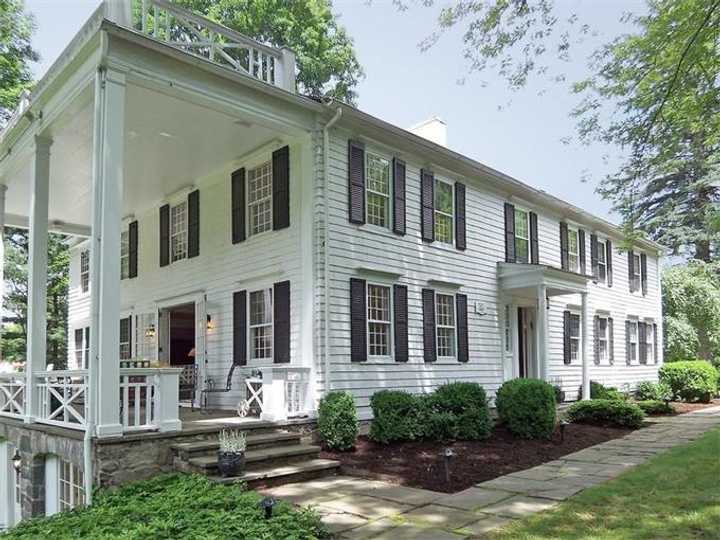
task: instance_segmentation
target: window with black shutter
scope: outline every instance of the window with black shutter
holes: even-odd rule
[[[648,290],[647,267],[647,257],[645,253],[640,254],[641,291],[643,295],[647,295]]]
[[[160,207],[159,212],[159,265],[162,267],[167,266],[170,262],[170,205],[167,204]]]
[[[363,362],[367,360],[367,341],[366,296],[366,281],[358,278],[350,278],[350,311],[351,333],[351,362]]]
[[[516,262],[515,249],[515,223],[514,206],[509,203],[504,203],[505,243],[505,261],[512,263]]]
[[[348,181],[349,203],[349,221],[352,223],[361,224],[365,224],[365,156],[364,145],[359,142],[350,140],[348,143]]]
[[[406,235],[406,166],[405,162],[397,158],[393,158],[393,210],[392,214],[393,220],[393,231],[398,234],[402,235]]]
[[[539,264],[539,249],[538,226],[538,215],[534,212],[530,212],[530,238],[531,264]]]
[[[290,226],[290,157],[289,146],[285,146],[273,152],[272,157],[272,202],[273,230],[280,230]]]
[[[570,328],[571,326],[571,317],[572,315],[570,311],[566,310],[563,313],[563,356],[564,364],[569,365],[571,362],[572,353],[571,352],[571,338],[570,340],[571,332]]]
[[[562,222],[559,224],[560,230],[560,240],[561,262],[561,268],[564,270],[569,270],[569,248],[568,227],[566,223]]]
[[[599,253],[598,244],[599,246],[597,235],[591,234],[590,238],[591,256],[591,271],[594,283],[595,282],[596,284],[599,280],[599,262],[598,257]]]
[[[435,301],[435,291],[431,289],[422,289],[422,296],[423,322],[423,335],[424,357],[424,362],[435,362],[437,358],[436,350]]]
[[[274,363],[290,363],[290,357],[291,312],[290,286],[290,281],[274,283],[272,300],[273,304],[273,338],[274,352],[273,357]]]
[[[468,300],[466,295],[462,294],[456,294],[455,296],[457,311],[457,360],[462,363],[467,363],[469,360],[469,342],[468,319]]]
[[[580,229],[577,232],[578,240],[578,244],[579,270],[582,275],[586,274],[586,255],[585,234],[584,230]]]
[[[408,334],[408,300],[407,295],[408,291],[407,287],[403,285],[395,284],[393,288],[394,335],[394,358],[396,362],[407,362],[409,359]]]
[[[429,242],[433,242],[435,238],[435,196],[434,192],[435,188],[435,182],[433,173],[425,169],[420,170],[421,186],[421,235],[423,240]]]
[[[246,181],[246,172],[245,168],[241,168],[234,171],[231,175],[231,235],[233,244],[240,243],[246,239],[245,209]]]
[[[647,344],[647,328],[646,323],[642,322],[638,322],[638,332],[639,354],[639,364],[647,364],[647,351],[648,353]]]
[[[608,317],[607,321],[608,327],[608,357],[610,365],[614,365],[614,321],[612,317]]]
[[[128,360],[132,358],[132,317],[128,316],[120,320],[119,356],[120,360]]]
[[[639,332],[637,320],[626,320],[626,357],[627,365],[631,365],[634,363],[638,363],[639,359],[639,341],[638,336]]]
[[[612,287],[613,283],[613,279],[612,252],[612,243],[610,239],[605,240],[606,265],[606,272],[607,270],[606,282],[608,287]]]
[[[197,257],[200,252],[200,190],[194,190],[188,194],[187,203],[187,210],[188,214],[187,221],[188,230],[187,235],[187,257],[192,258]]]
[[[247,317],[247,291],[244,290],[233,293],[233,365],[247,365],[247,344],[248,324]]]
[[[564,363],[569,364],[580,359],[581,341],[580,314],[567,310],[564,313]]]
[[[130,223],[128,227],[128,278],[136,278],[138,275],[138,244],[139,238],[138,221],[136,220]]]
[[[658,327],[656,323],[653,323],[652,328],[653,326],[653,359],[655,364],[659,363],[658,362],[659,355],[658,348]]]
[[[466,188],[465,184],[456,181],[455,186],[455,244],[457,249],[464,250],[467,248],[466,242]]]

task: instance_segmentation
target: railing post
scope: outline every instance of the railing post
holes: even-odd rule
[[[160,432],[180,431],[182,427],[182,423],[179,417],[179,377],[181,369],[173,369],[171,370],[161,370],[155,377],[155,391],[154,396],[156,412],[155,422]]]
[[[295,76],[296,58],[295,53],[291,50],[287,48],[281,48],[281,71],[279,79],[279,85],[277,80],[276,83],[277,84],[289,92],[294,93],[296,92],[296,74]]]
[[[272,421],[281,421],[287,419],[287,413],[285,395],[285,381],[282,377],[277,377],[272,368],[261,369],[262,373],[262,400],[263,404],[262,408],[262,412],[260,416],[261,420]]]

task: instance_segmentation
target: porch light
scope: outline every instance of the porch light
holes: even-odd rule
[[[18,450],[15,450],[15,452],[12,459],[12,463],[13,467],[16,472],[19,472],[22,466],[22,458]]]
[[[206,322],[206,327],[208,331],[212,331],[215,327],[215,325],[210,314],[207,314],[206,317],[207,324]]]
[[[273,509],[277,502],[274,498],[270,497],[264,497],[260,502],[260,507],[264,510],[265,514],[265,519],[271,519],[273,516]]]
[[[156,334],[155,324],[150,324],[146,329],[145,333],[145,337],[148,338],[154,338]]]

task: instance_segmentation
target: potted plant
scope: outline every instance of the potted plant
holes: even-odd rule
[[[245,465],[245,454],[247,443],[246,434],[239,430],[227,429],[223,429],[219,436],[218,463],[218,469],[222,477],[238,476],[244,471]]]

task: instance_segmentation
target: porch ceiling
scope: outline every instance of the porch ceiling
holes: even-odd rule
[[[539,286],[545,286],[548,297],[562,295],[587,292],[587,283],[592,277],[544,265],[498,262],[498,271],[499,285],[501,290],[522,296],[535,297]]]

